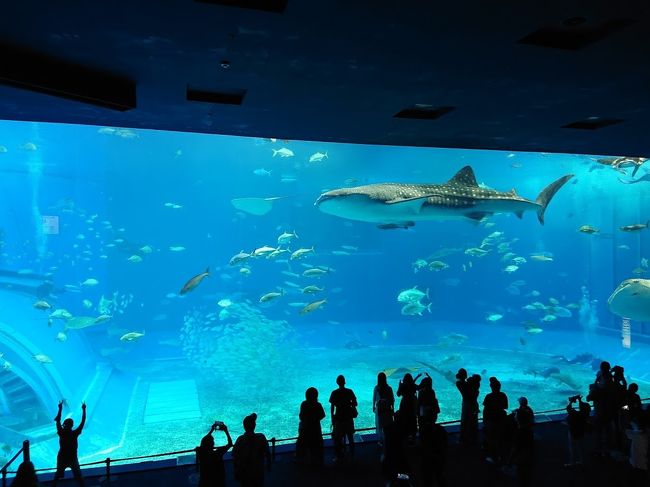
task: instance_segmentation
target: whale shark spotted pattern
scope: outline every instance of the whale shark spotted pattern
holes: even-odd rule
[[[407,228],[414,225],[416,221],[440,220],[458,218],[466,218],[479,221],[486,217],[496,213],[515,213],[520,219],[525,211],[536,210],[539,221],[543,224],[545,210],[555,194],[573,175],[565,175],[544,188],[534,202],[518,195],[514,189],[507,192],[481,187],[477,183],[473,169],[466,165],[447,182],[442,184],[422,184],[384,183],[337,189],[321,194],[315,204],[322,212],[348,219],[375,223],[381,228]]]

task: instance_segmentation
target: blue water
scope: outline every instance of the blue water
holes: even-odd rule
[[[644,182],[627,186],[618,180],[630,177],[596,162],[594,156],[369,146],[242,138],[66,125],[4,122],[0,124],[0,269],[18,274],[0,278],[23,285],[35,275],[54,283],[51,293],[42,297],[52,309],[35,309],[36,293],[7,287],[0,289],[0,352],[4,353],[3,391],[0,442],[10,452],[26,436],[32,437],[39,466],[51,466],[56,450],[51,421],[58,400],[66,398],[64,413],[78,419],[81,400],[89,403],[89,421],[79,447],[83,459],[91,459],[193,447],[214,419],[226,419],[236,435],[242,417],[254,410],[260,415],[259,426],[268,436],[292,437],[297,429],[297,409],[307,386],[316,385],[325,404],[338,374],[343,372],[361,400],[358,426],[372,426],[370,398],[377,371],[401,368],[432,371],[445,419],[457,419],[458,395],[443,374],[462,366],[500,376],[512,400],[525,393],[536,410],[562,406],[572,387],[556,379],[542,382],[533,373],[558,362],[554,355],[574,356],[583,352],[623,364],[631,377],[642,382],[648,372],[640,357],[647,352],[647,326],[632,321],[632,347],[624,348],[620,337],[621,319],[607,310],[607,298],[623,279],[644,276],[649,231],[621,232],[618,227],[647,221],[650,198]],[[576,175],[551,201],[543,227],[531,211],[521,219],[512,214],[495,215],[483,221],[420,222],[408,230],[380,230],[374,225],[323,214],[313,203],[322,192],[335,188],[383,182],[443,183],[465,165],[472,165],[479,183],[534,200],[541,189],[564,174]],[[252,258],[237,267],[227,264],[236,253],[276,245],[279,234],[296,231],[290,250],[314,247],[314,253],[300,260]],[[428,293],[422,315],[403,315],[398,293],[414,286]],[[258,217],[234,208],[232,198],[277,198],[267,214]],[[542,322],[547,312],[521,309],[537,301],[548,307],[552,298],[572,315]],[[593,374],[590,363],[561,370],[584,386]],[[87,320],[85,329],[66,329],[67,320],[49,317],[60,309]],[[211,273],[192,292],[180,297],[181,286],[208,267]],[[449,266],[443,270],[415,269],[416,260],[440,261]],[[465,254],[492,234],[492,243],[482,257]],[[298,314],[304,304],[323,299],[328,302],[309,314]],[[301,276],[310,265],[328,271],[320,279]],[[58,218],[58,233],[49,234],[42,217]],[[303,295],[299,288],[310,284],[326,288],[321,294]],[[259,303],[260,296],[273,291],[285,293],[269,303]],[[525,258],[511,273],[505,270],[515,257]],[[577,231],[584,224],[600,229],[592,235]],[[293,157],[273,156],[273,150],[291,149]],[[320,162],[308,162],[316,152],[328,153]],[[97,324],[91,320],[103,314],[111,317]],[[531,322],[544,331],[530,334]],[[137,332],[133,340],[119,339]]]

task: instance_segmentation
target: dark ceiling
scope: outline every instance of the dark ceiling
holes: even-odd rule
[[[3,2],[0,24],[0,118],[77,123],[267,137],[359,143],[650,156],[650,3],[643,1],[561,0],[557,1],[475,0],[449,2],[416,0],[386,1],[256,0],[200,2],[189,0],[35,1]],[[246,4],[270,9],[241,8]]]

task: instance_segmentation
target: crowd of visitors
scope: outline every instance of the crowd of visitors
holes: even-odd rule
[[[386,373],[380,372],[371,397],[382,473],[389,485],[398,482],[407,486],[412,467],[408,454],[417,448],[421,462],[419,472],[422,485],[446,486],[445,471],[448,442],[447,431],[438,422],[440,408],[431,377],[426,373],[413,377],[409,372],[400,380],[396,393],[388,383]],[[648,440],[650,425],[650,410],[643,408],[636,383],[627,384],[623,367],[603,361],[585,399],[580,393],[568,398],[566,423],[568,431],[568,461],[564,466],[568,468],[580,467],[585,461],[585,438],[593,432],[596,457],[607,457],[616,452],[625,452],[629,461],[629,485],[648,486]],[[463,367],[456,373],[456,385],[462,401],[458,442],[461,448],[481,447],[486,462],[495,468],[514,470],[519,486],[531,486],[534,475],[535,456],[534,413],[526,397],[518,397],[518,407],[509,413],[509,400],[496,377],[489,377],[489,391],[482,402],[483,436],[479,446],[479,398],[481,375],[470,375]],[[255,432],[257,416],[254,412],[243,419],[244,433],[233,442],[226,425],[220,421],[214,423],[197,448],[201,487],[227,485],[223,457],[232,448],[234,478],[244,487],[258,487],[264,484],[265,471],[271,471],[272,460],[268,441],[263,434]],[[351,462],[355,459],[354,421],[358,414],[356,394],[346,386],[345,376],[339,375],[336,380],[337,386],[329,396],[335,463]],[[327,416],[315,387],[306,389],[305,399],[300,406],[295,461],[313,467],[324,465],[324,447],[321,421]],[[55,419],[60,446],[53,486],[62,477],[66,468],[71,468],[78,483],[84,485],[77,456],[77,443],[86,420],[86,405],[82,405],[82,421],[74,430],[73,421],[70,417],[61,424],[62,403]],[[20,465],[12,485],[18,487],[39,485],[32,462],[25,462]],[[216,448],[213,433],[221,430],[226,436],[226,444]],[[400,399],[397,408],[395,396]]]

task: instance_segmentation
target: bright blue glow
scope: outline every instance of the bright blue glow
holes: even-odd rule
[[[621,347],[620,318],[608,311],[607,298],[622,280],[647,273],[648,229],[623,233],[619,227],[649,220],[647,182],[621,184],[627,177],[587,156],[370,146],[255,139],[82,126],[3,122],[0,128],[0,241],[0,343],[2,378],[0,443],[13,451],[27,434],[33,439],[33,456],[39,468],[54,465],[57,443],[51,437],[57,400],[66,398],[64,413],[79,421],[81,400],[88,402],[88,423],[79,443],[82,462],[194,447],[214,420],[224,420],[237,436],[243,416],[257,411],[259,431],[278,438],[296,436],[298,407],[308,386],[316,386],[325,405],[340,372],[360,399],[358,427],[374,425],[370,401],[377,371],[429,370],[442,408],[441,420],[458,419],[460,399],[448,376],[462,366],[472,372],[498,376],[511,400],[525,394],[536,411],[564,406],[567,395],[585,390],[593,375],[591,364],[563,365],[559,377],[542,378],[538,373],[558,363],[557,354],[570,358],[587,353],[623,365],[647,397],[647,325],[632,321],[631,349]],[[313,204],[325,190],[383,182],[443,183],[465,165],[472,165],[479,183],[533,200],[544,186],[568,173],[576,175],[550,202],[543,227],[531,211],[520,220],[514,214],[499,214],[482,221],[419,222],[408,230],[379,230],[374,224],[347,220],[320,212]],[[403,315],[398,293],[414,286],[429,293],[422,315]],[[283,232],[298,234],[284,239],[287,252],[228,265],[234,255],[268,246],[276,248]],[[53,294],[42,297],[53,309],[36,309],[36,287],[51,279]],[[180,296],[183,284],[209,267],[210,273],[192,291]],[[40,225],[42,216],[58,216],[59,234],[45,233]],[[243,204],[248,213],[230,202],[242,198],[278,198]],[[324,299],[328,302],[310,313],[299,314],[304,305]],[[291,251],[315,248],[302,259],[290,259]],[[311,295],[299,291],[310,284],[324,289]],[[316,278],[302,275],[314,267],[326,271]],[[583,224],[599,229],[594,235],[578,231]],[[259,298],[273,291],[281,294],[261,303]],[[396,387],[397,373],[388,380]]]

